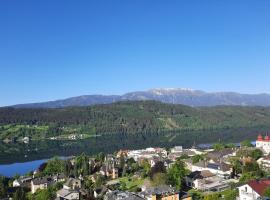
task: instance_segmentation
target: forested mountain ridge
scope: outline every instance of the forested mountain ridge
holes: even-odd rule
[[[232,92],[213,92],[211,93],[198,90],[187,89],[183,88],[158,88],[145,91],[131,92],[121,95],[86,95],[59,100],[46,102],[25,104],[15,105],[12,107],[21,108],[60,108],[74,106],[85,106],[103,104],[108,104],[121,101],[129,101],[152,100],[159,101],[164,103],[177,104],[181,104],[195,107],[200,106],[232,105],[251,106],[270,106],[270,94],[243,94]]]
[[[0,135],[3,133],[5,125],[16,124],[23,125],[48,127],[42,131],[48,136],[61,135],[65,127],[70,127],[73,133],[86,131],[97,134],[104,134],[108,133],[112,134],[125,133],[123,134],[144,133],[154,133],[170,131],[191,130],[202,130],[225,129],[244,127],[254,127],[262,126],[270,128],[270,107],[252,107],[230,106],[204,107],[196,108],[180,105],[166,104],[154,101],[131,101],[127,102],[119,102],[111,104],[88,106],[90,107],[72,107],[57,109],[14,108],[10,107],[4,108],[0,108]],[[30,132],[35,135],[35,128]],[[5,137],[8,137],[8,132],[5,132]],[[31,134],[26,131],[26,135]]]

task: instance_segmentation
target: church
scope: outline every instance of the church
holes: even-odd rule
[[[266,154],[269,154],[270,152],[270,138],[267,134],[263,139],[263,137],[260,133],[260,135],[258,135],[258,137],[256,141],[256,146],[257,148],[261,148]]]

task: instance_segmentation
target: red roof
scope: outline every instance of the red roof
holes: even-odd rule
[[[257,193],[261,196],[263,196],[263,194],[266,188],[269,187],[270,187],[270,179],[263,179],[259,180],[253,180],[248,182],[248,185]]]
[[[270,139],[268,135],[266,135],[265,138],[265,140],[269,141]]]
[[[259,134],[257,140],[261,141],[262,139],[263,141],[263,138],[261,134]]]

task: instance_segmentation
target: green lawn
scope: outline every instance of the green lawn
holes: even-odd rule
[[[124,177],[117,179],[121,182],[125,183],[128,190],[130,191],[134,190],[138,187],[142,186],[144,183],[145,179],[142,179],[138,178],[140,179],[129,177]]]

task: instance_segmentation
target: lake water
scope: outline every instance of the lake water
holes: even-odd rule
[[[101,137],[87,139],[83,140],[67,141],[52,141],[48,140],[42,141],[32,141],[28,144],[21,144],[17,143],[5,144],[0,142],[0,174],[7,176],[13,176],[18,173],[22,175],[38,168],[40,164],[55,156],[63,157],[67,157],[80,154],[83,152],[88,155],[92,155],[101,152],[108,153],[112,153],[121,149],[139,149],[149,147],[170,147],[182,145],[185,149],[191,147],[194,143],[199,144],[208,144],[215,143],[218,141],[227,143],[234,142],[238,142],[244,139],[252,139],[256,138],[258,133],[256,129],[250,129],[222,130],[207,131],[208,137],[205,137],[205,132],[203,131],[184,132],[157,134],[156,133],[134,134],[105,135]]]
[[[16,163],[4,165],[0,165],[0,174],[9,177],[11,177],[17,174],[18,174],[22,175],[27,173],[31,171],[33,171],[38,168],[41,164],[47,161],[49,159],[43,159],[39,160],[33,161],[21,163]]]

